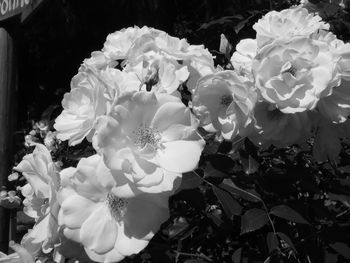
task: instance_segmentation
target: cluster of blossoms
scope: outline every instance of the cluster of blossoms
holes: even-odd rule
[[[253,26],[256,32],[256,39],[244,39],[237,45],[236,52],[232,55],[231,62],[237,72],[241,75],[254,82],[253,86],[257,94],[253,115],[255,128],[247,136],[253,141],[260,145],[265,146],[273,145],[283,147],[288,145],[304,143],[310,136],[315,136],[313,152],[316,160],[323,161],[330,159],[335,161],[341,149],[339,139],[347,135],[349,126],[347,120],[350,113],[350,89],[349,85],[350,55],[350,45],[338,39],[333,33],[329,32],[329,25],[321,20],[318,15],[311,14],[304,8],[300,6],[284,10],[280,12],[272,11],[267,14]]]
[[[302,142],[315,135],[314,154],[318,160],[336,157],[340,149],[339,140],[348,130],[347,120],[350,113],[350,44],[345,44],[329,31],[329,25],[323,22],[318,15],[310,14],[303,7],[294,7],[280,12],[272,11],[267,14],[253,26],[257,33],[256,39],[244,39],[237,46],[230,60],[235,70],[225,70],[220,67],[215,68],[212,55],[202,45],[189,45],[186,40],[172,37],[162,31],[146,27],[127,28],[109,35],[101,51],[93,52],[91,57],[85,60],[71,82],[71,91],[65,94],[62,102],[63,110],[56,120],[54,127],[57,132],[57,139],[68,142],[70,146],[78,145],[85,139],[91,143],[97,154],[81,159],[77,166],[63,169],[52,160],[49,147],[34,142],[35,148],[33,153],[25,156],[14,170],[21,172],[28,182],[22,189],[25,213],[36,220],[34,227],[23,239],[22,244],[35,256],[41,251],[55,253],[78,258],[84,255],[96,262],[117,262],[128,256],[140,252],[169,217],[168,199],[178,189],[183,174],[197,168],[206,141],[198,133],[198,128],[210,133],[216,133],[220,139],[233,140],[238,136],[247,137],[258,145],[265,147],[271,145],[281,147]],[[184,87],[192,94],[188,105],[183,103],[181,91]],[[72,245],[77,254],[73,253]]]
[[[145,248],[149,241],[169,217],[168,198],[175,193],[181,182],[182,174],[191,171],[197,167],[205,142],[197,130],[199,121],[182,101],[178,88],[185,82],[194,89],[198,79],[214,71],[213,57],[203,46],[189,45],[186,40],[172,37],[162,31],[146,27],[141,28],[135,27],[122,30],[109,35],[102,51],[92,53],[91,58],[85,60],[71,83],[71,91],[66,93],[62,102],[63,110],[55,121],[54,127],[57,132],[57,140],[68,141],[69,146],[78,145],[85,139],[91,143],[96,153],[86,158],[81,158],[77,166],[63,169],[53,161],[48,148],[34,141],[35,149],[33,153],[25,156],[14,170],[22,173],[28,182],[21,189],[24,200],[24,212],[37,221],[34,227],[23,239],[22,244],[35,256],[41,251],[47,253],[53,251],[69,257],[82,259],[82,255],[98,262],[116,262]],[[77,253],[71,255],[73,244]]]

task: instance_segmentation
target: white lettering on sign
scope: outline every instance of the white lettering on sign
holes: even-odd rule
[[[31,0],[0,0],[0,20],[7,18],[20,13],[26,6],[30,4]]]

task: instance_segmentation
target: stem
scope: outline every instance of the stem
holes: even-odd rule
[[[246,138],[247,137],[241,137],[241,138],[237,140],[232,143],[232,148],[234,146]]]
[[[336,215],[336,218],[343,216],[343,215],[348,213],[350,210],[350,208],[348,208],[348,209]]]
[[[277,238],[279,240],[277,236],[277,234],[275,228],[275,227],[271,218],[270,215],[269,211],[264,201],[262,199],[261,201],[262,203],[265,211],[267,214],[268,219],[272,228],[272,230],[274,234]]]
[[[198,257],[202,258],[210,262],[214,261],[213,260],[204,254],[203,253],[199,254],[195,254],[183,252],[180,252],[175,250],[174,252],[178,255],[176,256],[183,256]]]

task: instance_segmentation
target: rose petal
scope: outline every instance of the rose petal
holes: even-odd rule
[[[175,141],[167,142],[163,143],[164,148],[158,149],[157,153],[156,158],[160,166],[169,171],[177,173],[183,173],[188,172],[196,168],[198,164],[200,156],[204,146],[204,141],[201,140],[197,141],[186,141],[182,140],[180,141]]]
[[[115,245],[119,253],[120,253],[125,256],[129,256],[133,254],[137,254],[138,253],[148,245],[149,241],[150,240],[145,240],[136,238],[132,236],[127,236],[124,232],[124,227],[125,226],[121,225],[118,227],[119,231],[118,236]]]
[[[61,206],[61,207],[63,214],[63,219],[64,224],[68,226],[70,228],[76,228],[80,227],[83,223],[96,208],[97,204],[88,199],[76,194],[71,196],[64,200]]]
[[[170,125],[175,124],[191,125],[190,120],[190,110],[183,105],[182,103],[178,102],[170,102],[164,104],[159,108],[155,114],[150,126],[151,127],[156,129],[160,132],[161,132],[169,127]]]
[[[94,210],[91,214],[84,222],[81,227],[80,234],[80,238],[83,245],[88,248],[100,254],[105,253],[113,249],[117,236],[118,231],[116,223],[112,217],[111,218],[110,212],[106,204],[100,203]]]

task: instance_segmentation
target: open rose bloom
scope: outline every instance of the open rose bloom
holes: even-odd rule
[[[122,191],[120,197],[118,190],[113,189],[111,185],[107,186],[102,185],[99,181],[100,177],[104,177],[106,173],[111,172],[105,167],[101,156],[97,155],[91,157],[81,160],[76,168],[69,168],[61,172],[62,182],[62,188],[60,194],[61,209],[59,222],[64,228],[64,233],[66,237],[82,244],[87,254],[92,260],[100,262],[116,262],[132,254],[137,253],[147,246],[148,242],[158,230],[163,222],[168,219],[169,214],[168,207],[168,198],[172,191],[159,194],[143,194],[130,198],[124,198]]]
[[[22,243],[34,256],[40,253],[41,249],[46,252],[51,252],[55,246],[59,243],[58,223],[57,222],[59,207],[57,200],[57,192],[59,188],[59,183],[58,168],[55,163],[53,163],[49,150],[43,145],[37,144],[32,154],[25,155],[23,159],[14,169],[22,173],[28,182],[27,184],[22,187],[22,194],[25,198],[23,202],[24,206],[24,212],[30,217],[34,218],[35,222],[34,228],[24,236]]]
[[[239,135],[244,136],[249,133],[249,128],[254,125],[253,111],[257,98],[257,94],[251,81],[245,77],[240,76],[233,71],[221,71],[204,77],[199,80],[196,87],[192,102],[193,110],[201,121],[201,126],[208,131],[214,130],[220,132],[224,139],[230,140],[239,134]]]
[[[294,37],[303,36],[307,37],[321,29],[328,30],[330,25],[322,21],[321,17],[317,15],[309,13],[306,8],[298,7],[291,7],[293,8],[286,9],[279,12],[277,11],[270,11],[253,26],[253,28],[257,33],[256,39],[259,47],[260,48],[267,44],[271,43],[277,39],[280,40],[284,40],[288,41]]]
[[[323,159],[318,157],[317,150],[322,136],[316,133],[323,131],[325,126],[345,122],[350,112],[349,87],[348,82],[349,56],[349,46],[336,38],[334,34],[328,32],[329,25],[323,22],[319,16],[310,13],[303,7],[293,7],[279,12],[273,11],[268,13],[253,26],[257,33],[256,39],[249,39],[241,40],[231,59],[235,71],[239,74],[253,79],[258,92],[258,99],[254,110],[255,132],[247,136],[257,144],[267,146],[272,144],[280,147],[303,142],[312,136],[316,135],[316,147],[313,152],[316,159]]]
[[[47,147],[32,140],[27,146],[35,146],[34,152],[25,156],[13,170],[22,173],[27,182],[21,188],[25,213],[36,221],[33,229],[23,238],[22,245],[34,258],[41,253],[53,253],[64,261],[64,257],[97,262],[117,262],[144,249],[164,223],[169,219],[169,199],[178,189],[185,174],[198,168],[207,155],[203,149],[213,141],[206,142],[200,134],[210,135],[217,142],[223,140],[234,142],[246,137],[258,146],[265,147],[271,146],[282,147],[303,143],[314,137],[313,154],[316,160],[322,161],[329,160],[336,161],[341,149],[341,139],[349,134],[350,96],[350,44],[344,42],[328,31],[329,27],[318,15],[312,14],[302,7],[293,7],[279,12],[273,11],[268,13],[255,24],[256,38],[242,39],[225,66],[215,68],[213,57],[203,45],[190,45],[186,39],[179,39],[157,29],[146,27],[131,27],[109,34],[102,50],[92,52],[91,57],[84,60],[62,101],[63,110],[55,120],[55,133],[48,132],[44,142]],[[56,143],[67,146],[64,157],[56,148]],[[71,247],[77,248],[73,254]],[[56,164],[60,161],[62,169]]]
[[[327,44],[322,42],[303,37],[299,37],[285,43],[277,41],[273,44],[264,46],[260,51],[256,59],[253,63],[253,70],[257,86],[263,98],[267,101],[275,105],[278,109],[284,113],[291,113],[302,112],[306,110],[313,110],[321,97],[328,96],[332,87],[338,82],[337,67],[338,57],[330,51]]]
[[[126,196],[136,194],[140,191],[153,193],[167,191],[173,189],[176,178],[181,177],[182,173],[188,172],[196,168],[205,142],[196,131],[197,123],[190,111],[178,98],[167,94],[157,94],[153,92],[137,92],[120,98],[120,103],[113,108],[110,116],[101,117],[98,122],[96,135],[94,139],[94,144],[97,151],[103,155],[106,166],[118,174],[115,178],[116,187],[123,188]]]

